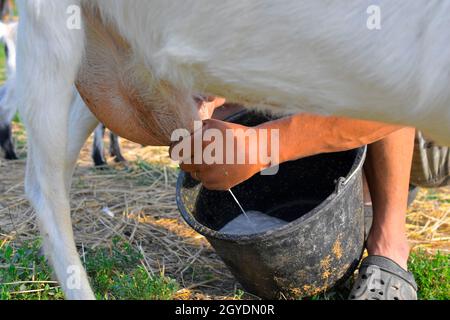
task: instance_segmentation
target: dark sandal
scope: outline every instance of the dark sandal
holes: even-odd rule
[[[417,285],[412,274],[406,271],[395,262],[388,258],[374,255],[364,259],[361,264],[358,277],[349,296],[349,300],[417,300]]]

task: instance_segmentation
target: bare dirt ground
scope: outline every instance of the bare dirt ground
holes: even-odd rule
[[[148,270],[156,274],[162,273],[177,280],[182,288],[176,296],[180,299],[232,299],[236,297],[239,286],[205,239],[193,231],[182,220],[175,205],[175,184],[177,176],[176,166],[167,157],[167,150],[163,148],[147,148],[122,140],[123,155],[130,161],[125,165],[113,163],[110,159],[110,169],[94,170],[90,156],[91,140],[87,143],[80,157],[73,182],[72,197],[72,214],[76,240],[81,252],[86,248],[94,248],[109,245],[114,237],[119,237],[131,243],[141,251],[146,258],[143,262]],[[421,248],[431,252],[439,251],[450,253],[450,188],[438,190],[421,190],[416,200],[409,210],[407,225],[411,244],[414,249]],[[23,184],[25,161],[8,162],[0,159],[0,241],[22,241],[36,238],[38,234],[34,213],[24,195]],[[24,159],[26,152],[25,135],[21,126],[15,124],[15,132],[20,156]]]

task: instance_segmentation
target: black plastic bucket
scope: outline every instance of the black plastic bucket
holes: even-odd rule
[[[294,298],[310,296],[329,289],[352,274],[360,261],[364,247],[364,210],[362,184],[362,168],[367,148],[362,148],[351,151],[316,156],[282,164],[277,175],[273,176],[256,175],[232,190],[246,210],[256,210],[287,221],[290,224],[262,233],[243,235],[231,235],[218,232],[223,226],[242,213],[229,192],[209,191],[187,174],[181,173],[178,180],[177,191],[177,204],[182,215],[188,224],[207,239],[237,279],[247,291],[265,299]],[[228,120],[247,125],[256,125],[269,120],[268,116],[254,113],[239,113]]]

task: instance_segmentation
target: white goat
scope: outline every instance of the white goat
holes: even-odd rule
[[[324,0],[236,1],[202,0],[19,0],[21,18],[19,32],[17,94],[22,115],[29,134],[29,153],[26,180],[26,191],[38,214],[45,248],[67,298],[94,298],[75,246],[70,218],[69,193],[72,171],[80,149],[93,127],[93,121],[86,111],[72,107],[74,82],[87,104],[100,120],[117,133],[136,141],[143,131],[157,143],[167,143],[167,136],[178,126],[190,127],[192,120],[199,117],[193,95],[225,96],[230,101],[272,110],[279,113],[308,111],[417,126],[442,143],[450,143],[450,71],[450,1],[432,0],[359,0],[337,1]],[[374,3],[380,6],[382,15],[381,31],[366,28],[367,8]],[[80,29],[67,28],[67,23],[73,4],[82,8],[83,23]]]

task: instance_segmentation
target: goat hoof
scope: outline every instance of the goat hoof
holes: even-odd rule
[[[14,153],[10,153],[12,154],[7,154],[5,155],[5,159],[10,161],[19,160],[18,156]]]
[[[122,156],[117,156],[114,158],[114,162],[117,163],[125,163],[128,161]]]

